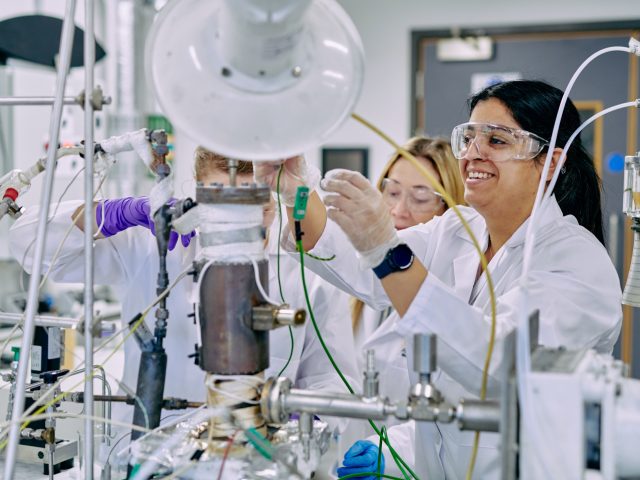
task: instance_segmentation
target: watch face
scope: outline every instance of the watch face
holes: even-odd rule
[[[413,259],[413,253],[409,247],[405,244],[400,244],[392,250],[391,261],[401,270],[405,269],[411,266]]]

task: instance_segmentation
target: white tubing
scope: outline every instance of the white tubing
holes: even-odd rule
[[[558,163],[555,168],[554,175],[549,185],[546,190],[542,201],[543,203],[548,200],[551,196],[558,179],[569,149],[574,140],[581,132],[585,128],[599,118],[611,112],[625,108],[640,106],[640,99],[632,102],[625,102],[605,109],[595,114],[585,121],[571,136],[564,147]]]
[[[588,64],[596,58],[606,53],[617,51],[628,53],[635,53],[630,47],[608,47],[598,51],[587,58],[576,71],[568,83],[559,106],[554,125],[534,204],[527,228],[524,245],[522,273],[520,279],[522,293],[517,332],[517,347],[516,364],[517,380],[523,426],[525,430],[529,431],[536,444],[529,451],[541,460],[540,464],[547,470],[549,465],[548,460],[555,457],[547,446],[541,439],[539,428],[541,424],[536,422],[534,416],[529,408],[532,404],[532,394],[527,376],[531,370],[530,345],[528,318],[531,312],[528,300],[528,275],[531,265],[536,236],[536,225],[539,209],[541,208],[546,186],[546,179],[550,168],[557,137],[565,106],[572,88],[578,77]]]

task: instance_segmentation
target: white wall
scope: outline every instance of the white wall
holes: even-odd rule
[[[339,0],[359,30],[364,46],[366,58],[366,69],[364,87],[356,112],[367,118],[401,144],[410,134],[410,70],[411,58],[410,31],[417,29],[447,29],[453,27],[502,26],[554,23],[568,23],[636,19],[640,18],[640,0],[540,0],[534,3],[521,0],[489,0],[482,2],[467,0],[438,1],[434,0]],[[349,120],[330,139],[326,145],[335,147],[342,146],[368,147],[370,151],[370,176],[375,178],[392,151],[391,147],[353,120]],[[194,142],[178,132],[176,136],[176,195],[191,193],[193,185],[190,181]],[[40,8],[39,13],[62,15],[64,2],[57,0],[25,0],[21,2],[3,2],[0,18],[33,12]],[[31,144],[17,132],[21,147],[35,149],[20,157],[30,159],[36,156],[35,147],[41,152],[42,130],[46,131],[48,120],[44,114],[40,114],[45,124],[34,130],[34,124],[23,134],[32,137]],[[98,37],[102,37],[105,18],[105,0],[96,2],[96,28]],[[50,94],[53,88],[52,84],[38,86],[37,91],[26,91],[25,83],[20,94]],[[306,153],[309,161],[320,165],[320,148]],[[83,22],[83,1],[77,1],[76,23],[81,26]],[[35,109],[20,115],[35,117]],[[106,76],[106,72],[97,72],[97,77]],[[40,189],[34,185],[34,194]]]
[[[410,83],[411,54],[410,35],[412,30],[445,29],[456,27],[532,25],[640,19],[640,0],[539,0],[535,2],[520,0],[486,0],[482,2],[473,0],[339,0],[351,17],[360,33],[365,48],[366,66],[364,89],[355,111],[375,124],[400,144],[410,136],[410,110],[411,106]],[[349,120],[328,142],[326,146],[368,146],[370,150],[370,176],[375,179],[394,149],[353,120]],[[307,153],[307,159],[320,164],[320,149]],[[535,63],[541,59],[531,59]]]

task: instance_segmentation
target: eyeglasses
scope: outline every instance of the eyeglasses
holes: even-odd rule
[[[475,153],[485,155],[492,160],[496,161],[517,160],[527,160],[537,157],[548,143],[546,140],[534,134],[527,131],[494,124],[469,122],[457,126],[452,130],[451,144],[454,156],[459,160]],[[476,152],[469,152],[475,144]]]
[[[436,211],[443,205],[443,201],[440,195],[436,192],[425,186],[416,186],[408,188],[403,187],[396,181],[389,178],[382,179],[381,188],[382,196],[387,205],[391,208],[395,207],[402,199],[406,199],[408,209],[413,213],[430,213]]]

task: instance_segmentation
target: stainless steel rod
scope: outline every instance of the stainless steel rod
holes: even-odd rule
[[[303,412],[344,417],[378,420],[382,420],[391,415],[395,414],[396,406],[386,404],[382,401],[367,403],[356,397],[350,398],[346,398],[337,395],[334,397],[328,396],[324,397],[319,395],[308,395],[304,392],[293,388],[290,392],[285,395],[285,400],[286,411],[293,412]]]
[[[56,327],[74,329],[80,324],[80,320],[75,318],[67,317],[46,316],[40,315],[34,315],[34,323],[36,326],[49,327]],[[16,324],[21,322],[24,316],[22,313],[14,313],[0,312],[0,323]]]
[[[0,106],[45,106],[54,104],[55,97],[39,96],[25,96],[21,97],[17,96],[15,97],[0,97]],[[62,101],[64,105],[78,104],[78,100],[74,97],[69,96],[65,96]]]
[[[90,92],[94,90],[95,44],[94,21],[94,0],[85,0],[84,64],[85,72],[84,128],[85,162],[85,181],[84,242],[85,263],[84,276],[85,285],[84,294],[85,329],[84,333],[85,343],[85,367],[88,372],[93,372],[93,307],[94,299],[93,294],[94,268],[93,245],[94,241],[93,234],[94,215],[93,206],[93,175],[94,111]],[[94,460],[94,422],[93,375],[85,372],[85,411],[86,415],[84,433],[84,458],[85,480],[93,480]]]
[[[41,201],[36,237],[33,266],[30,278],[26,310],[26,315],[21,346],[21,355],[18,367],[16,383],[16,393],[13,406],[12,417],[5,460],[4,480],[13,480],[20,437],[20,419],[23,413],[25,398],[26,383],[31,345],[33,340],[35,323],[34,319],[37,309],[40,278],[48,221],[49,209],[52,193],[56,160],[56,148],[49,148],[47,152],[46,172]],[[55,98],[50,119],[49,138],[49,145],[58,145],[64,95],[70,63],[74,30],[76,0],[67,0],[65,10],[60,45],[59,63],[56,79]]]

